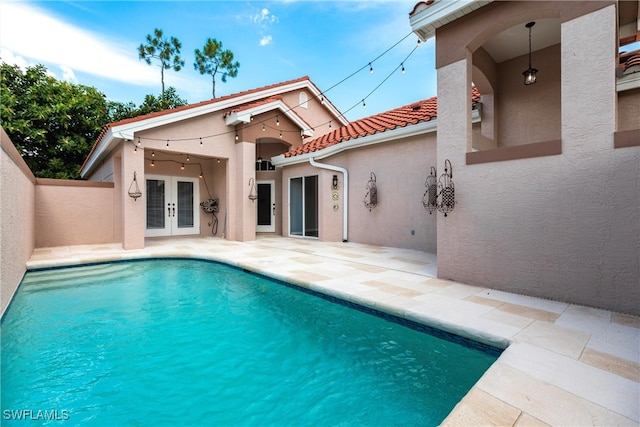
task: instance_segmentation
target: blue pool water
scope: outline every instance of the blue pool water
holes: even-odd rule
[[[2,323],[2,346],[1,389],[2,425],[220,425],[297,426],[434,425],[439,424],[497,357],[496,353],[451,342],[373,315],[222,264],[193,260],[145,260],[27,273]]]

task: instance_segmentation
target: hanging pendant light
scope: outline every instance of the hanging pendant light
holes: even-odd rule
[[[522,73],[524,77],[524,85],[530,85],[536,83],[537,79],[536,74],[538,70],[532,67],[531,62],[531,29],[535,24],[535,22],[530,22],[525,25],[529,30],[529,43],[528,62],[529,68]]]

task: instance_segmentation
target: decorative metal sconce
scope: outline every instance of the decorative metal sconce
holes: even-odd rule
[[[338,177],[337,175],[333,175],[332,180],[332,188],[333,190],[337,190],[338,188]]]
[[[431,166],[431,171],[425,182],[425,185],[427,188],[423,196],[422,201],[424,207],[431,215],[437,208],[437,172],[435,167]]]
[[[439,178],[436,185],[436,168],[432,166],[430,174],[425,182],[426,190],[422,200],[423,205],[430,214],[437,209],[447,217],[448,213],[454,210],[455,204],[455,193],[454,184],[452,180],[452,166],[449,160],[446,158],[444,172]]]
[[[528,55],[529,63],[528,69],[523,72],[524,80],[524,85],[530,85],[536,83],[537,79],[536,74],[538,70],[534,68],[532,68],[531,63],[531,30],[535,23],[536,22],[530,22],[525,25],[529,32],[529,51]]]
[[[377,206],[378,201],[377,197],[376,176],[372,171],[371,173],[371,177],[366,186],[367,192],[364,198],[364,204],[367,209],[371,212],[371,210]]]
[[[254,178],[250,178],[249,182],[250,190],[248,197],[251,201],[255,201],[258,197],[257,191],[255,183]]]
[[[136,172],[134,171],[133,181],[132,182],[128,190],[128,195],[135,200],[136,202],[138,198],[142,196],[142,194],[138,185]]]

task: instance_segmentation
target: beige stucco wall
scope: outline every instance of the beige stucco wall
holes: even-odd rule
[[[25,272],[26,261],[30,258],[35,246],[35,178],[2,128],[0,127],[0,270],[0,316],[4,313]]]
[[[431,166],[436,166],[435,133],[425,135],[380,143],[350,150],[319,160],[319,163],[346,168],[349,175],[348,204],[348,240],[352,242],[415,249],[436,253],[436,216],[428,214],[421,203],[425,188],[424,184]],[[284,205],[288,206],[287,184],[290,177],[317,175],[319,179],[318,190],[320,219],[319,224],[319,239],[327,241],[342,241],[343,212],[345,203],[344,180],[342,173],[314,167],[307,163],[285,167],[283,173],[284,190],[282,194]],[[371,177],[371,172],[375,173],[378,192],[378,205],[370,211],[364,205],[367,184]],[[338,191],[331,189],[333,174],[338,176]],[[288,235],[288,217],[283,218],[283,234]],[[334,201],[333,192],[338,193],[338,199]]]
[[[466,166],[464,153],[470,147],[470,114],[465,106],[469,98],[470,62],[464,59],[438,68],[438,162],[448,158],[453,164],[457,203],[455,211],[445,219],[438,218],[438,276],[467,283],[636,314],[640,314],[640,155],[639,147],[613,149],[613,139],[616,123],[615,60],[616,38],[616,7],[612,5],[562,23],[561,65],[562,69],[561,91],[562,155],[489,163]],[[485,27],[496,18],[487,16]]]
[[[111,243],[119,241],[115,235],[114,224],[114,192],[112,183],[45,179],[37,179],[37,184],[35,188],[35,225],[36,247],[50,247],[88,244]]]
[[[640,88],[624,91],[618,93],[618,126],[617,130],[622,131],[637,129],[640,129]]]

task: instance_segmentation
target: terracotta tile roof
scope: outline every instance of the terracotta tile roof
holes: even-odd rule
[[[422,122],[427,122],[437,117],[437,98],[433,97],[428,99],[409,104],[402,107],[357,120],[302,145],[284,154],[286,158],[321,150],[351,139],[362,137]],[[472,108],[475,108],[480,99],[480,94],[476,87],[472,87]]]
[[[619,58],[621,66],[623,69],[623,71],[627,71],[632,67],[640,65],[640,49],[630,52],[625,52],[620,54]]]
[[[275,95],[270,97],[265,98],[249,103],[236,106],[230,110],[225,113],[225,117],[231,114],[257,107],[263,105],[271,103],[271,102],[280,101],[284,102],[282,95]]]

